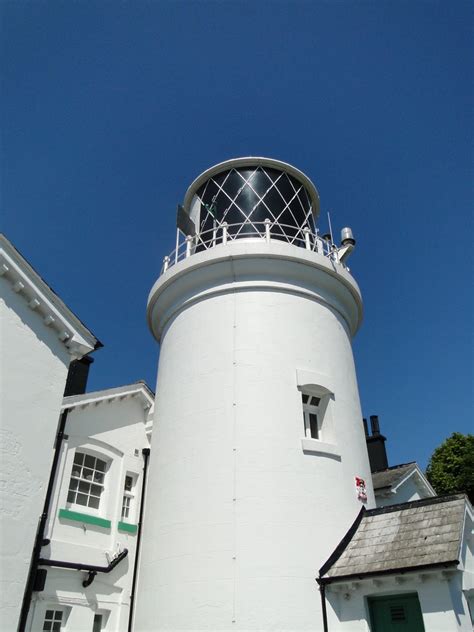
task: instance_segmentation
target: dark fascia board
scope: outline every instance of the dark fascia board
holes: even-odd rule
[[[394,471],[400,468],[407,467],[405,466],[412,465],[417,465],[416,461],[411,461],[413,462],[410,462],[399,464],[386,468],[372,472],[372,474],[380,473],[383,472]]]
[[[339,559],[354,535],[367,511],[364,506],[363,506],[353,523],[332,554],[319,570],[319,577],[321,578],[335,563]]]
[[[419,500],[396,504],[369,510],[366,513],[368,517],[378,515],[420,507],[439,504],[462,499],[467,500],[467,495],[460,493],[462,494],[455,494],[431,497]]]
[[[401,567],[390,569],[386,569],[364,573],[360,573],[333,577],[321,577],[315,578],[319,585],[326,585],[340,582],[341,583],[350,581],[354,581],[372,578],[387,575],[403,575],[409,573],[419,573],[427,570],[446,569],[459,565],[459,560],[451,560],[453,561],[448,561],[409,567]]]
[[[155,393],[147,383],[145,380],[141,379],[140,379],[135,382],[137,384],[142,384],[148,392],[150,396],[154,399],[155,397]]]

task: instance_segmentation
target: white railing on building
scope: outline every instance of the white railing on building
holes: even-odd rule
[[[329,240],[321,238],[318,231],[314,232],[307,226],[300,228],[267,219],[263,222],[252,222],[248,221],[236,224],[220,223],[216,222],[212,228],[192,236],[185,236],[178,231],[177,246],[169,255],[164,257],[161,274],[180,261],[189,257],[196,253],[221,245],[225,246],[230,242],[237,240],[242,241],[264,241],[268,243],[272,240],[285,242],[325,256],[345,267],[344,263],[339,259],[337,246]],[[253,231],[249,233],[244,232],[245,227],[250,227]]]

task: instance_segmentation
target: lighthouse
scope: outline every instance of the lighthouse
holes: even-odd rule
[[[310,179],[295,167],[274,159],[252,157],[229,160],[206,170],[191,184],[178,211],[178,237],[175,251],[165,257],[162,272],[149,294],[147,313],[149,326],[160,347],[155,419],[138,578],[138,590],[134,627],[136,631],[233,630],[322,630],[321,601],[315,577],[361,510],[375,506],[351,342],[362,321],[362,298],[357,284],[346,264],[355,243],[350,229],[342,229],[342,243],[336,243],[332,235],[321,235],[318,228],[319,194]]]

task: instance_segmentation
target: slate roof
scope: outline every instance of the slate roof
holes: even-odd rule
[[[409,462],[411,463],[402,464],[372,473],[372,478],[374,489],[375,490],[394,487],[393,486],[397,483],[411,471],[416,468],[416,462]]]
[[[347,534],[326,563],[320,570],[320,576],[328,581],[339,581],[343,579],[413,570],[434,566],[453,565],[459,562],[466,503],[466,496],[462,494],[430,498],[367,511],[363,509]]]

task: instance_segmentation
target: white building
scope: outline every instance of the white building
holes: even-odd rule
[[[462,494],[438,498],[415,462],[389,467],[377,416],[364,431],[351,344],[362,319],[362,295],[346,263],[355,243],[350,229],[343,229],[341,246],[318,232],[319,195],[310,180],[291,165],[263,158],[242,158],[216,165],[193,181],[178,212],[177,249],[164,259],[163,269],[148,298],[148,323],[161,348],[155,416],[153,394],[142,382],[90,394],[79,391],[58,401],[55,420],[42,413],[53,442],[60,410],[61,425],[50,476],[51,490],[27,622],[19,630],[116,632],[233,630],[351,632],[440,632],[472,630],[468,603],[474,596],[472,506]],[[148,456],[153,416],[155,420],[148,469]],[[16,280],[7,278],[15,294]]]
[[[34,581],[28,574],[37,531],[47,519],[42,514],[50,473],[64,390],[70,363],[94,350],[100,343],[51,289],[4,236],[0,234],[0,320],[1,324],[0,385],[1,486],[0,539],[1,574],[0,595],[0,626],[2,630],[14,630],[17,625],[28,580]]]
[[[46,533],[48,544],[43,547],[39,566],[47,575],[43,590],[34,594],[30,612],[31,630],[43,630],[48,620],[61,622],[61,629],[92,632],[125,630],[129,629],[130,609],[136,584],[135,562],[140,520],[141,499],[148,460],[154,397],[144,382],[64,398],[63,407],[68,413]]]

